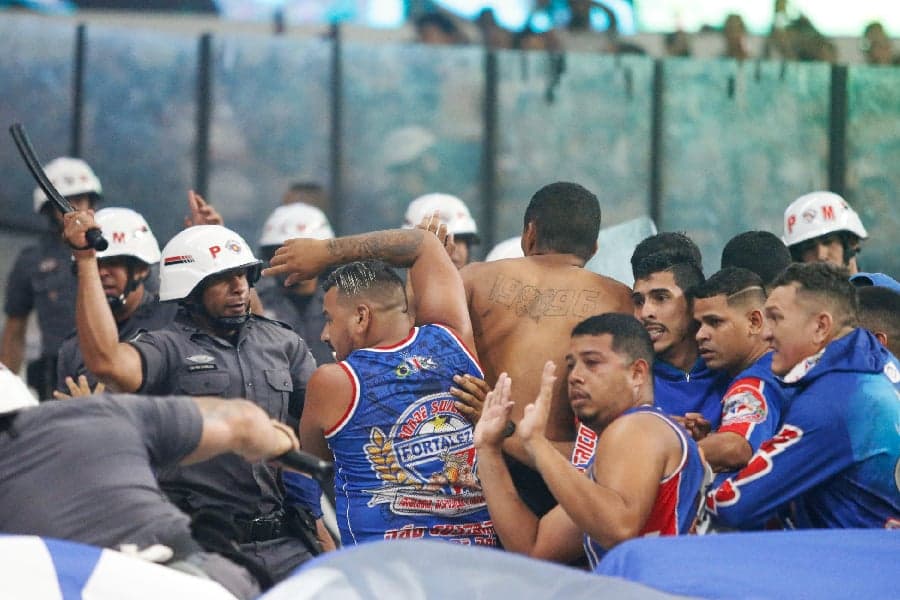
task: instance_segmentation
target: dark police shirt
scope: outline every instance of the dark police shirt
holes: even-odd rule
[[[185,311],[181,309],[172,323],[160,330],[140,334],[130,342],[142,356],[143,383],[139,393],[155,395],[174,394],[219,396],[226,398],[245,398],[254,402],[273,418],[283,422],[288,418],[290,405],[295,418],[299,416],[307,382],[315,368],[315,363],[304,341],[286,325],[255,315],[242,327],[235,343],[216,336],[198,327]],[[162,487],[176,503],[192,512],[202,508],[223,509],[238,515],[267,514],[280,508],[283,496],[277,470],[264,463],[250,464],[235,455],[223,455],[196,465],[175,468],[161,475]]]
[[[305,340],[318,366],[334,362],[331,346],[319,340],[324,326],[323,303],[324,293],[319,286],[312,296],[300,296],[293,294],[274,280],[269,281],[258,286],[257,290],[266,316],[288,324]]]
[[[42,356],[55,356],[63,341],[75,327],[75,302],[77,290],[77,280],[73,273],[71,249],[64,243],[56,232],[47,232],[41,235],[38,245],[25,248],[18,256],[8,279],[5,306],[6,315],[12,317],[25,317],[33,310],[37,310],[37,317],[42,339]]]

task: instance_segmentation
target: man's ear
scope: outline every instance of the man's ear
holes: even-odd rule
[[[817,346],[824,347],[830,339],[834,322],[833,316],[828,311],[823,311],[813,316],[815,327],[813,331],[813,340]]]
[[[358,332],[363,333],[367,330],[370,324],[372,314],[370,307],[366,304],[358,304],[356,307],[353,324],[354,327]]]
[[[534,253],[536,245],[536,240],[537,236],[535,223],[532,221],[527,224],[524,230],[521,240],[521,247],[525,256],[528,256]]]
[[[888,337],[886,333],[882,332],[872,332],[881,345],[888,349]]]
[[[133,269],[133,280],[138,282],[144,280],[148,277],[150,269],[149,265],[142,263],[138,263]]]
[[[749,334],[755,336],[761,335],[765,324],[765,319],[761,309],[753,309],[747,313],[747,317],[749,326]]]
[[[630,369],[630,373],[633,387],[637,388],[638,386],[646,384],[652,376],[649,363],[645,360],[639,358],[632,362]]]

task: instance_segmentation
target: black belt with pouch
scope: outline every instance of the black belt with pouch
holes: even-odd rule
[[[277,511],[266,515],[257,516],[250,518],[235,517],[234,522],[239,533],[238,543],[258,542],[266,541],[287,535],[285,524],[285,514],[281,511]]]

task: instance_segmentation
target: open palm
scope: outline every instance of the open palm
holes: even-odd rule
[[[474,431],[474,439],[476,447],[492,446],[496,447],[501,445],[505,437],[506,427],[514,403],[510,400],[511,390],[511,380],[506,373],[502,373],[498,379],[494,389],[488,393],[485,399],[482,413]]]

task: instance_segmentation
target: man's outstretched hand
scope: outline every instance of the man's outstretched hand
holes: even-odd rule
[[[480,449],[499,449],[507,435],[507,425],[514,402],[510,399],[511,391],[511,380],[506,373],[502,373],[498,379],[494,389],[488,393],[485,399],[483,411],[474,431],[474,445]]]

